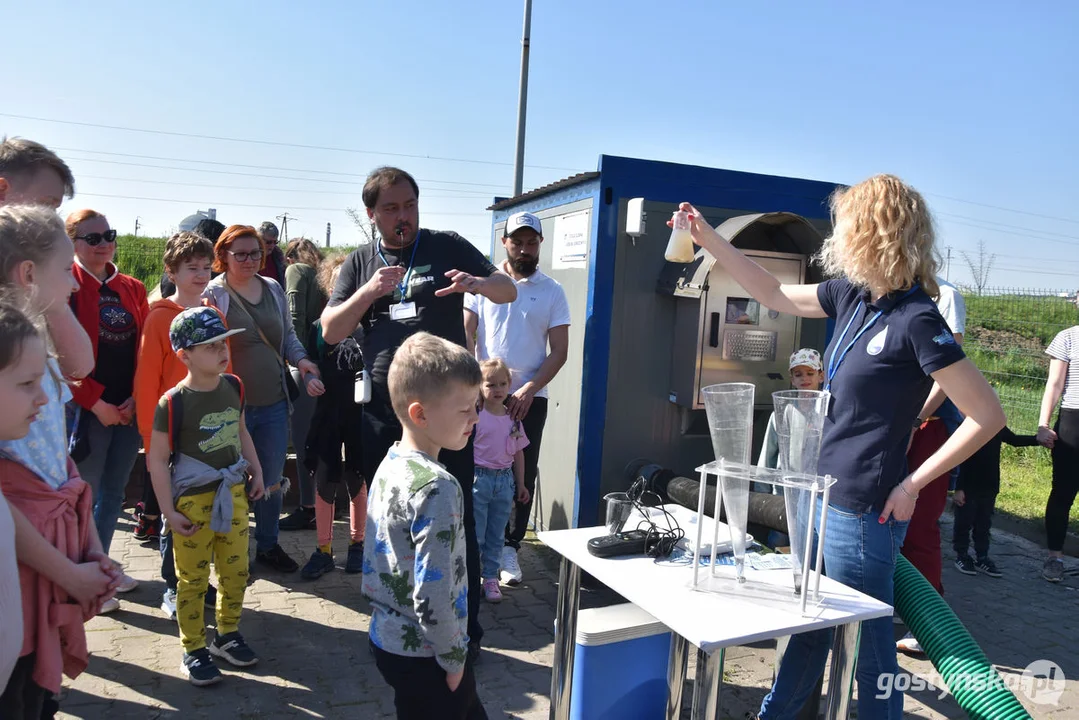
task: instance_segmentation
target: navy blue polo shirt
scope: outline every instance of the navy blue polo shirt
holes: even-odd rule
[[[818,298],[825,312],[836,321],[834,334],[824,357],[826,381],[830,366],[836,369],[829,385],[832,396],[829,417],[825,420],[818,474],[835,476],[837,483],[831,490],[830,503],[857,512],[880,511],[892,489],[907,475],[906,451],[913,424],[933,384],[929,375],[966,357],[931,298],[921,289],[891,294],[871,304],[869,293],[843,278],[826,281],[818,287]],[[883,314],[854,342],[840,364],[839,359],[843,351],[879,311]]]

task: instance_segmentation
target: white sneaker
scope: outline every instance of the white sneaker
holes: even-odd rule
[[[139,581],[125,574],[124,574],[119,585],[116,589],[116,593],[125,593],[130,592],[137,588],[139,584]]]
[[[924,654],[924,651],[920,644],[909,631],[903,638],[896,642],[896,646],[897,650],[914,655],[920,655]]]
[[[171,620],[176,621],[176,591],[168,589],[164,592],[161,607],[162,612]]]
[[[518,561],[517,550],[511,546],[504,546],[501,561],[501,570],[500,577],[502,582],[510,586],[515,586],[520,584],[523,579],[523,574]]]
[[[120,601],[113,597],[104,603],[99,613],[101,615],[109,614],[116,611],[120,608]]]

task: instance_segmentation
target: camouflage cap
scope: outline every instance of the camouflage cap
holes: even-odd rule
[[[244,328],[228,330],[220,313],[216,308],[204,306],[185,310],[175,317],[171,323],[169,336],[172,349],[176,351],[214,342],[244,332]]]

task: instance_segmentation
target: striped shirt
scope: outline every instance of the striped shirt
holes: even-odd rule
[[[1079,326],[1074,326],[1059,333],[1045,351],[1051,358],[1067,362],[1068,366],[1061,407],[1065,409],[1079,409],[1079,363],[1076,354],[1079,350]]]

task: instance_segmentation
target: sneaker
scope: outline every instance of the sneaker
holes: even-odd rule
[[[517,549],[508,545],[503,548],[501,563],[502,570],[500,574],[502,582],[510,586],[515,586],[520,584],[523,579],[523,574],[518,561],[517,553]]]
[[[1061,582],[1064,577],[1064,565],[1061,558],[1051,557],[1045,560],[1042,574],[1045,579],[1051,582]]]
[[[171,620],[176,621],[176,591],[174,590],[166,589],[163,595],[161,607],[162,612]]]
[[[991,577],[996,578],[1002,577],[1002,574],[993,561],[989,557],[979,558],[974,564],[977,570]]]
[[[213,585],[209,585],[204,596],[204,607],[210,610],[216,610],[217,590]]]
[[[333,556],[316,549],[301,571],[301,577],[306,580],[314,580],[334,570],[335,565]]]
[[[920,655],[924,654],[924,650],[920,644],[909,631],[902,639],[896,642],[896,650],[913,655]]]
[[[955,566],[958,571],[966,575],[972,576],[977,574],[976,564],[969,554],[958,555],[955,561]]]
[[[101,615],[109,614],[116,611],[120,608],[120,601],[114,597],[108,600],[103,604],[101,609],[98,614]]]
[[[246,643],[238,630],[224,635],[218,635],[209,646],[210,654],[222,658],[235,667],[248,667],[257,664],[259,659]]]
[[[493,578],[483,581],[483,590],[485,599],[491,603],[500,603],[503,599],[503,597],[499,587],[499,581]]]
[[[140,542],[144,542],[154,540],[159,540],[160,536],[160,517],[149,518],[144,514],[143,505],[141,502],[136,505],[135,515],[137,519],[136,527],[133,533],[133,537]]]
[[[296,571],[300,568],[297,563],[291,559],[278,543],[268,551],[262,552],[256,552],[255,562],[276,571],[284,573],[291,573]]]
[[[124,574],[119,584],[116,589],[116,593],[127,593],[132,591],[138,587],[139,581],[125,574]]]
[[[364,544],[362,540],[359,542],[354,542],[349,544],[347,560],[345,567],[345,572],[353,574],[362,573],[363,567]]]
[[[280,520],[279,525],[280,530],[285,531],[296,531],[310,529],[314,529],[316,525],[315,511],[314,508],[306,508],[301,506],[284,518]]]
[[[184,653],[182,663],[180,668],[181,674],[188,678],[192,685],[201,687],[215,684],[223,678],[206,648],[201,648],[191,653]]]

